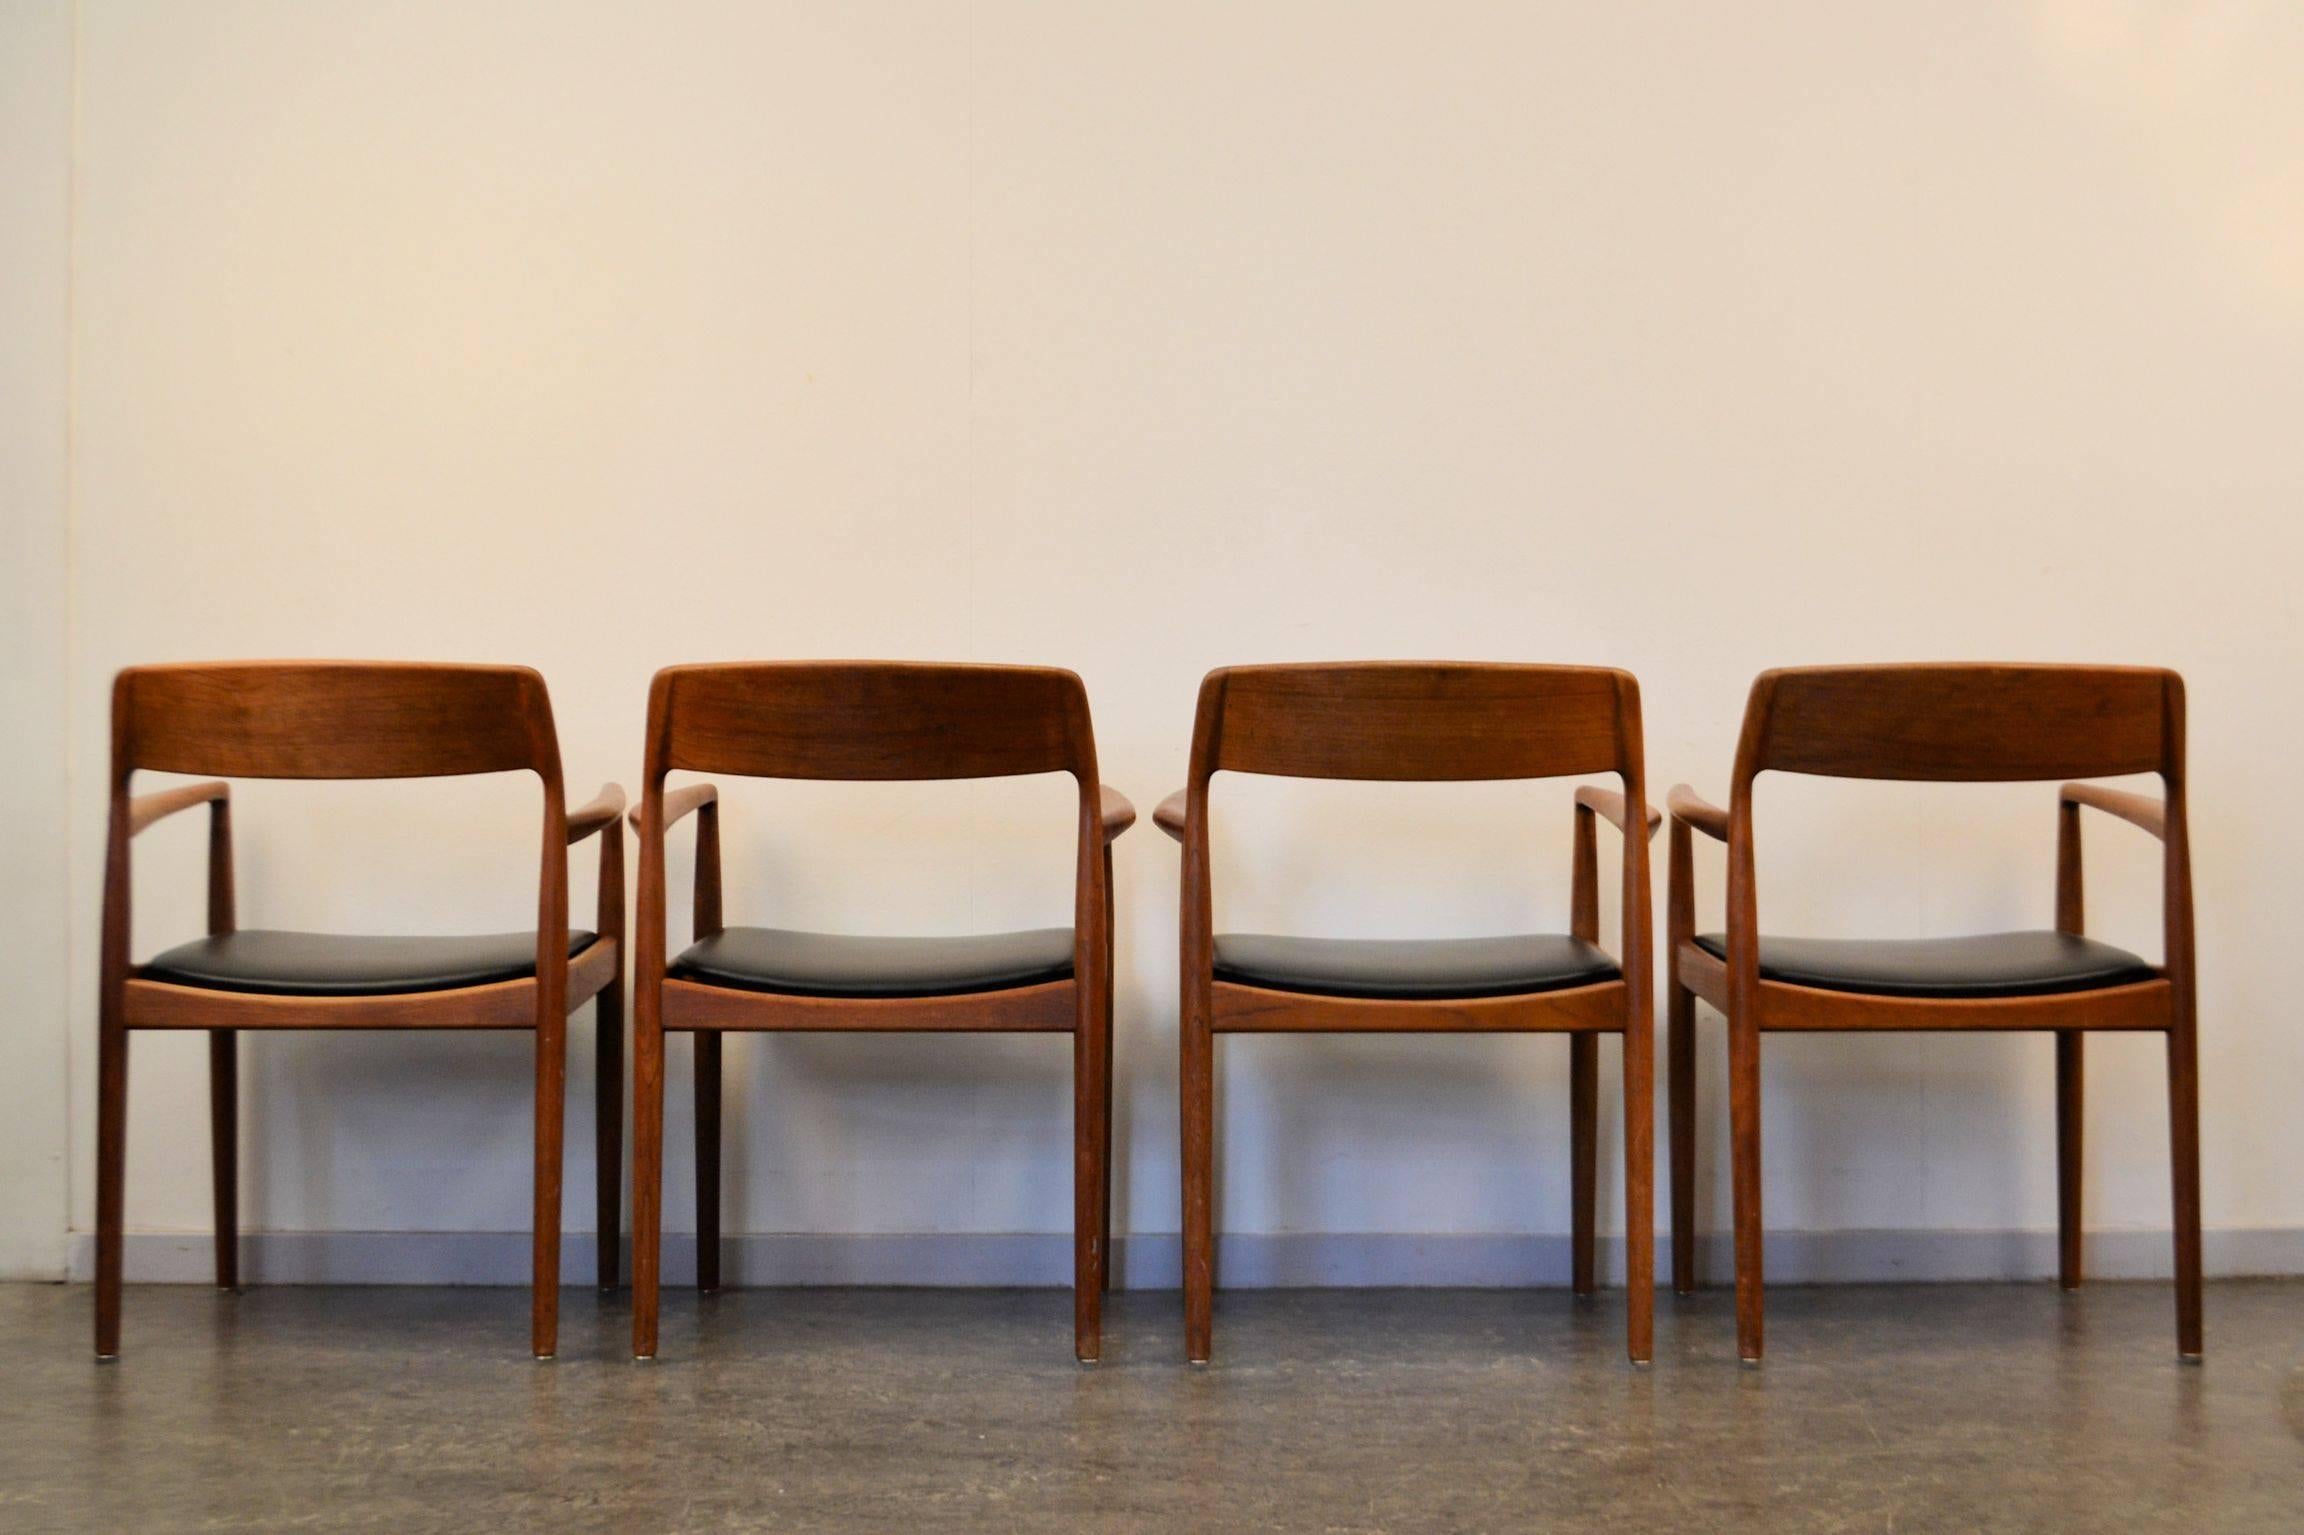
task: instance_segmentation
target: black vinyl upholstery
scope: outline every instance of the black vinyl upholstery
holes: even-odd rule
[[[1029,986],[1072,978],[1074,967],[1074,933],[1068,928],[945,937],[863,936],[732,926],[687,948],[668,968],[671,977],[741,989],[799,996],[862,998],[951,996]]]
[[[2156,978],[2159,970],[2133,953],[2083,937],[2051,931],[2020,931],[1959,937],[1919,939],[1832,939],[1760,937],[1758,973],[1767,980],[1819,989],[1911,998],[1980,999],[2050,995],[2111,987]],[[1726,935],[1704,934],[1694,939],[1699,948],[1725,959]]]
[[[1536,934],[1460,939],[1344,939],[1227,933],[1214,937],[1214,978],[1274,990],[1352,998],[1411,1000],[1471,999],[1538,993],[1617,979],[1621,974],[1616,962],[1596,946],[1566,935]]]
[[[343,935],[270,930],[249,930],[195,940],[164,951],[137,972],[143,979],[216,990],[302,997],[380,996],[447,990],[526,978],[535,975],[536,935],[532,933],[430,937]],[[595,941],[591,931],[570,931],[569,951],[572,956]]]

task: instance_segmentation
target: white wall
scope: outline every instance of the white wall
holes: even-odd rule
[[[70,963],[71,929],[64,897],[67,868],[67,533],[70,365],[69,259],[72,146],[72,18],[69,4],[57,0],[0,7],[0,583],[0,779],[11,801],[0,822],[0,975],[9,1004],[0,1031],[0,1275],[54,1273],[65,1263],[69,1131],[66,1017],[77,975]]]
[[[2098,659],[2173,664],[2192,684],[2211,1256],[2229,1267],[2304,1256],[2299,1036],[2284,992],[2304,876],[2283,777],[2304,746],[2292,596],[2304,538],[2304,13],[2281,3],[1370,5],[143,4],[82,0],[75,58],[57,5],[7,14],[7,161],[8,347],[9,783],[47,805],[71,763],[69,884],[35,814],[10,906],[6,1264],[41,1272],[61,1262],[49,1160],[68,1151],[74,1227],[92,1214],[93,988],[107,679],[122,664],[188,657],[351,655],[528,661],[552,680],[574,791],[636,773],[646,678],[665,662],[756,656],[884,655],[1062,663],[1088,679],[1108,777],[1148,806],[1181,780],[1196,679],[1222,662],[1376,655],[1553,659],[1624,664],[1644,680],[1652,783],[1724,787],[1745,684],[1768,664],[1898,658]],[[1225,1229],[1260,1233],[1552,1234],[1566,1229],[1565,1048],[1552,1041],[1238,1041],[1224,1047]],[[1069,1224],[1063,1052],[1050,1040],[742,1040],[731,1073],[733,1231],[817,1233],[1056,1233]],[[2048,1047],[2041,1039],[1772,1041],[1766,1083],[1769,1216],[1786,1231],[2027,1231],[2053,1224]],[[518,1040],[279,1037],[248,1045],[247,1223],[270,1231],[515,1231],[526,1224],[524,1076]],[[1221,787],[1220,922],[1366,935],[1499,930],[1565,921],[1566,788]],[[876,790],[744,786],[730,796],[734,919],[943,931],[1064,919],[1069,850],[1060,783]],[[495,783],[243,787],[242,922],[404,931],[519,926],[530,906],[533,787]],[[1763,911],[1777,928],[1862,934],[2048,924],[2050,791],[1785,784],[1764,789]],[[1174,856],[1149,826],[1120,845],[1122,1228],[1174,1231]],[[128,1221],[147,1233],[205,1229],[204,1064],[196,1041],[138,1039]],[[2166,1226],[2165,1121],[2156,1048],[2144,1039],[2094,1047],[2089,1219],[2111,1231]],[[2158,952],[2151,849],[2111,824],[2091,832],[2093,914],[2106,935]],[[197,931],[199,832],[188,820],[140,843],[139,952]],[[571,1223],[587,1219],[589,1112],[571,1111]],[[1720,1144],[1716,1022],[1706,1024],[1707,1130]],[[686,1209],[685,1109],[675,1106],[671,1211]],[[68,171],[71,345],[59,333]],[[69,1145],[51,1056],[69,1040]]]

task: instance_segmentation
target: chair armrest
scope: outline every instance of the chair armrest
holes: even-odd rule
[[[133,797],[128,806],[130,837],[134,836],[163,818],[192,807],[213,802],[229,802],[230,786],[223,781],[206,781]]]
[[[2060,803],[2093,807],[2128,822],[2164,841],[2166,837],[2166,814],[2164,802],[2146,796],[2085,783],[2065,783],[2059,791]]]
[[[1133,804],[1120,792],[1107,784],[1100,784],[1100,809],[1104,841],[1109,843],[1131,828],[1137,820],[1137,812]]]
[[[615,824],[625,810],[626,796],[620,786],[610,783],[604,785],[591,801],[567,812],[567,841],[572,845]]]
[[[1186,835],[1189,791],[1180,789],[1160,801],[1154,812],[1154,823],[1165,833],[1181,843]]]
[[[1701,798],[1687,784],[1673,786],[1667,797],[1667,808],[1673,819],[1718,840],[1727,841],[1729,820],[1727,812]]]
[[[689,814],[705,805],[716,803],[717,791],[715,784],[701,783],[686,786],[664,796],[662,802],[663,823],[666,830]],[[634,807],[629,816],[630,825],[636,834],[643,830],[643,815],[641,807]]]
[[[1627,812],[1625,796],[1619,792],[1585,785],[1575,791],[1575,803],[1580,808],[1595,812],[1616,826],[1620,832],[1627,831]],[[1652,806],[1643,806],[1647,837],[1653,838],[1662,823],[1662,814]]]

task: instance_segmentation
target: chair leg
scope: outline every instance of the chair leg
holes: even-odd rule
[[[1581,1296],[1595,1291],[1596,1137],[1598,1041],[1594,1033],[1578,1032],[1570,1035],[1572,1293]]]
[[[2067,1029],[2056,1033],[2056,1107],[2058,1150],[2059,1276],[2062,1289],[2071,1290],[2081,1287],[2083,1276],[2082,1189],[2083,1141],[2084,1034]]]
[[[595,1007],[596,1284],[602,1293],[613,1292],[619,1283],[622,1234],[624,1015],[623,987],[620,979],[609,982],[597,995]]]
[[[1105,1197],[1108,1102],[1105,1095],[1107,1042],[1104,1025],[1093,1002],[1074,1037],[1075,1103],[1075,1356],[1082,1363],[1095,1363],[1100,1357],[1104,1267],[1103,1234],[1106,1228]]]
[[[2198,1083],[2196,1038],[2188,1027],[2179,1027],[2168,1035],[2168,1050],[2174,1230],[2174,1256],[2180,1357],[2197,1362],[2203,1355],[2203,1314],[2200,1179],[2198,1148]]]
[[[662,1210],[664,1101],[664,1036],[660,1024],[660,1007],[644,977],[640,983],[633,1038],[633,1255],[632,1280],[633,1350],[635,1359],[653,1359],[657,1353]]]
[[[1731,1018],[1729,1037],[1737,1323],[1739,1356],[1744,1362],[1759,1363],[1764,1353],[1763,1241],[1759,1051],[1760,1042],[1756,1023],[1748,1018]]]
[[[1113,1168],[1114,1100],[1113,1093],[1115,1052],[1113,1037],[1114,997],[1112,860],[1111,845],[1106,843],[1103,850],[1105,942],[1102,1007],[1104,1035],[1104,1139],[1102,1151],[1103,1182],[1101,1238],[1102,1242],[1101,1283],[1107,1294],[1112,1286],[1115,1259],[1111,1241]]]
[[[215,1284],[222,1290],[238,1289],[238,1138],[237,1031],[226,1029],[209,1030],[211,1133],[215,1260]]]
[[[108,1023],[100,1029],[97,1186],[97,1256],[95,1314],[95,1354],[100,1358],[111,1359],[119,1354],[123,1265],[123,1223],[128,1057],[127,1030],[115,1023]]]
[[[556,1355],[565,1110],[566,1025],[565,1017],[540,1019],[536,1032],[535,1173],[533,1250],[532,1350],[536,1359],[550,1359]]]
[[[1695,1242],[1696,1062],[1694,993],[1674,979],[1668,985],[1667,1040],[1671,1238],[1674,1292],[1687,1295],[1696,1291]]]
[[[1103,1141],[1100,1160],[1102,1183],[1100,1202],[1101,1218],[1101,1260],[1099,1265],[1100,1283],[1106,1294],[1112,1289],[1116,1260],[1111,1238],[1113,1211],[1113,1147],[1115,1114],[1113,1105],[1114,1051],[1109,1035],[1110,1026],[1107,1022],[1107,1041],[1104,1052],[1103,1115]]]
[[[1653,1026],[1651,1017],[1628,1019],[1624,1035],[1623,1068],[1626,1246],[1628,1355],[1635,1364],[1648,1364],[1653,1356],[1654,1267]]]
[[[1181,1144],[1183,1208],[1182,1228],[1187,1354],[1192,1363],[1205,1363],[1211,1358],[1214,1245],[1213,1208],[1213,1036],[1203,1011],[1198,1018],[1187,1016],[1181,1034]]]
[[[1113,1042],[1113,844],[1104,844],[1104,1234],[1104,1263],[1100,1270],[1106,1294],[1113,1288],[1113,1117]]]
[[[702,1293],[716,1292],[721,1286],[721,1218],[722,1088],[723,1037],[716,1031],[700,1030],[695,1033],[694,1082],[694,1121],[696,1196],[697,1289]]]

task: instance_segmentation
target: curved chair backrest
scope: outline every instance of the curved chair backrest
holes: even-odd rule
[[[867,661],[775,661],[675,666],[658,671],[651,686],[642,782],[639,965],[650,975],[662,974],[663,782],[671,770],[770,778],[848,781],[914,781],[1070,772],[1078,783],[1078,861],[1075,898],[1076,973],[1085,980],[1100,975],[1102,934],[1108,925],[1109,858],[1102,835],[1098,773],[1086,691],[1077,674],[1056,668],[950,663]],[[712,895],[699,895],[699,923],[719,923],[717,809],[709,806],[709,849]]]
[[[2012,782],[2107,777],[2156,771],[2165,784],[2163,852],[2165,964],[2179,984],[2180,1010],[2189,1018],[2193,938],[2185,769],[2185,695],[2182,677],[2167,669],[2053,664],[1930,663],[1777,669],[1759,675],[1750,692],[1736,763],[1727,823],[1730,986],[1746,994],[1757,982],[1757,905],[1752,822],[1753,781],[1764,770],[1875,781]],[[2077,839],[2076,811],[2067,803],[2062,838]],[[2059,856],[2076,872],[2077,841]]]
[[[1211,671],[1202,685],[1192,756],[1192,788],[1198,793],[1215,771],[1336,779],[1415,781],[1501,780],[1612,772],[1637,776],[1641,754],[1637,684],[1629,674],[1611,669],[1498,663],[1366,662],[1246,666]]]
[[[137,769],[233,777],[287,779],[391,779],[527,770],[539,775],[544,801],[538,916],[539,1016],[557,1016],[567,971],[566,804],[556,733],[544,680],[526,667],[362,661],[262,661],[132,666],[117,675],[113,697],[113,754],[103,950],[108,974],[125,974],[128,947],[129,781]]]
[[[136,768],[231,777],[298,779],[381,779],[534,770],[556,791],[560,788],[559,756],[549,702],[541,675],[524,667],[408,663],[283,661],[144,666],[123,670],[116,679],[113,709],[115,771],[121,781]]]
[[[1097,778],[1086,691],[1077,674],[1062,669],[974,664],[852,661],[792,661],[678,666],[659,671],[651,688],[645,784],[652,788],[673,769],[772,778],[865,781],[924,780],[1071,772],[1092,796]]]
[[[1877,780],[1999,782],[2114,776],[2153,771],[2178,780],[2183,766],[2183,683],[2176,673],[2162,669],[2071,665],[1946,663],[1780,669],[1761,674],[1749,696],[1734,781],[1740,795],[1761,770]]]

